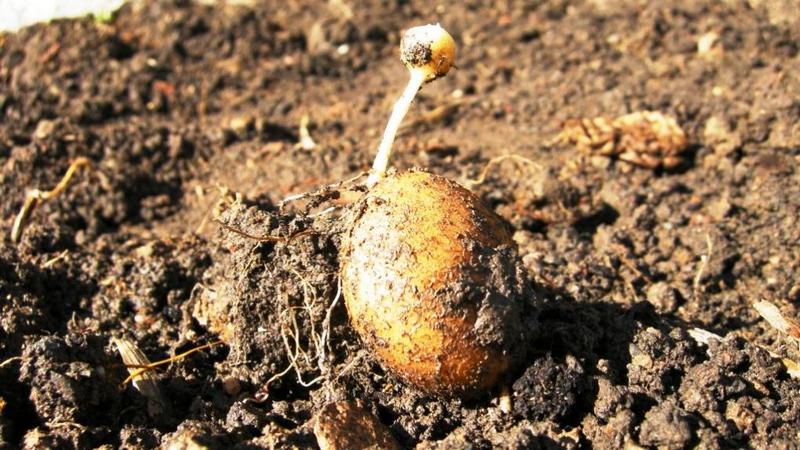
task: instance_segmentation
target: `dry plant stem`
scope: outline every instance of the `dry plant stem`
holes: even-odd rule
[[[409,82],[400,98],[396,102],[381,141],[376,158],[366,184],[369,188],[373,186],[384,177],[387,169],[393,143],[403,119],[407,113],[414,98],[425,81],[426,74],[423,70],[413,69],[410,72],[410,77]]]
[[[11,232],[11,238],[14,243],[19,242],[21,235],[32,212],[40,203],[51,199],[61,194],[66,188],[77,170],[83,167],[91,167],[91,161],[84,157],[79,157],[72,162],[65,174],[56,186],[56,187],[49,191],[42,191],[38,189],[34,189],[27,192],[25,200],[21,209],[14,221]]]
[[[166,359],[151,363],[142,365],[132,364],[126,364],[126,368],[133,368],[138,369],[130,374],[123,382],[122,385],[125,385],[140,376],[146,372],[153,370],[157,367],[181,360],[192,354],[224,343],[223,341],[219,340],[196,347],[184,352]]]

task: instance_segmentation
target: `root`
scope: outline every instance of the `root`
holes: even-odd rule
[[[336,295],[327,308],[320,324],[314,317],[314,310],[318,303],[318,298],[312,286],[302,275],[295,271],[295,275],[299,278],[302,284],[304,294],[302,306],[291,306],[281,311],[282,324],[281,329],[281,336],[289,364],[284,370],[273,375],[264,385],[257,397],[266,398],[270,385],[293,370],[300,385],[307,388],[330,378],[331,371],[327,362],[328,356],[331,351],[330,342],[332,314],[341,297],[341,284],[338,285]],[[307,336],[303,336],[298,321],[298,316],[295,312],[305,312],[310,329]],[[318,371],[319,375],[309,380],[304,379],[304,372]],[[305,337],[308,343],[306,348],[301,344]]]
[[[340,189],[344,187],[348,187],[360,179],[368,174],[368,172],[360,172],[360,173],[350,178],[324,186],[316,190],[292,195],[285,198],[278,204],[278,209],[282,211],[289,203],[310,198],[314,198],[316,200],[306,209],[309,209],[320,204],[329,199],[333,198],[338,194]]]
[[[22,357],[18,356],[16,356],[7,359],[1,362],[0,363],[0,368],[6,367],[7,366],[17,361],[22,361]]]
[[[310,229],[299,231],[287,237],[266,235],[258,236],[248,233],[241,229],[227,224],[218,219],[214,219],[215,222],[225,229],[246,238],[261,242],[282,243],[290,243],[301,237],[311,235],[316,233],[314,230]]]
[[[18,243],[27,224],[28,219],[38,205],[59,195],[65,190],[77,170],[83,167],[90,168],[92,165],[90,160],[84,157],[80,157],[73,160],[66,172],[54,189],[48,191],[44,191],[37,189],[33,189],[28,191],[22,207],[14,221],[10,235],[12,242]]]
[[[532,167],[536,172],[540,173],[544,171],[544,169],[541,165],[530,159],[517,154],[508,154],[506,155],[502,155],[491,159],[484,167],[480,175],[475,179],[468,179],[464,180],[464,183],[467,188],[471,190],[476,186],[485,182],[489,172],[492,167],[502,162],[510,159],[521,165],[526,165]]]

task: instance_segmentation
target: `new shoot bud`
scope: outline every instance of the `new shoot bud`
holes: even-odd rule
[[[450,68],[454,66],[456,57],[456,47],[452,36],[438,24],[413,27],[406,31],[401,41],[401,59],[409,70],[410,76],[409,81],[402,95],[396,102],[384,133],[370,174],[367,181],[367,186],[371,187],[384,177],[387,169],[393,143],[398,130],[416,94],[424,83],[432,81],[447,74]]]

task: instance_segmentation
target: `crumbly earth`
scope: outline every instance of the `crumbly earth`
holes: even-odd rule
[[[0,448],[151,448],[166,444],[230,448],[315,447],[313,418],[328,402],[358,399],[405,448],[622,448],[797,448],[800,422],[800,383],[789,376],[781,357],[798,359],[797,346],[761,320],[750,305],[765,298],[795,319],[800,298],[800,18],[790,0],[640,2],[632,0],[475,3],[440,5],[434,2],[269,2],[256,6],[213,6],[181,1],[128,4],[109,22],[86,19],[56,21],[0,36],[0,243]],[[458,69],[422,90],[396,146],[395,167],[423,167],[467,185],[510,224],[540,305],[538,328],[529,335],[529,356],[509,385],[511,408],[498,390],[464,401],[423,395],[382,370],[355,335],[337,291],[343,211],[359,194],[348,191],[278,207],[281,198],[351,177],[368,168],[388,112],[408,77],[396,54],[401,30],[412,25],[441,22],[459,43]],[[638,111],[659,111],[676,118],[691,143],[678,168],[650,170],[604,156],[581,157],[572,145],[555,141],[564,120],[623,115]],[[154,361],[224,337],[225,342],[158,369],[162,412],[132,386],[120,386],[127,373],[110,338],[128,338]],[[78,173],[64,194],[35,209],[18,245],[7,237],[28,188],[51,189],[77,156],[90,158],[94,169]],[[534,164],[508,159],[492,164],[483,183],[474,183],[490,159],[508,153],[530,159]],[[725,337],[698,344],[689,332],[698,327]],[[316,148],[297,146],[304,115]]]

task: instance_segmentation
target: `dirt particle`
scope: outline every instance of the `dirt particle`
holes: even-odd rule
[[[738,134],[732,131],[730,126],[725,119],[719,116],[711,116],[705,123],[703,137],[705,144],[712,147],[716,155],[727,156],[741,145],[741,139]]]
[[[226,416],[225,423],[225,427],[229,432],[234,433],[257,435],[267,422],[268,419],[263,409],[253,406],[242,401],[238,401],[231,406]]]
[[[644,445],[662,448],[685,448],[691,441],[693,437],[693,430],[688,418],[688,414],[680,409],[674,402],[666,401],[653,408],[645,414],[645,418],[640,427],[639,438],[639,442]]]
[[[242,388],[240,380],[236,377],[228,376],[223,379],[222,383],[223,389],[227,395],[232,396],[236,396],[240,393]]]
[[[647,301],[655,306],[658,311],[662,313],[672,313],[676,311],[680,303],[680,298],[678,292],[666,282],[656,282],[647,288]]]
[[[614,417],[619,412],[628,409],[633,404],[633,400],[625,386],[614,385],[611,381],[606,378],[599,378],[597,382],[598,389],[593,411],[596,417],[603,421],[607,421]]]
[[[205,424],[198,421],[190,420],[182,423],[178,426],[177,430],[171,433],[164,435],[161,442],[161,448],[167,450],[209,450],[224,447],[224,441],[222,437],[224,431],[217,426],[207,422]]]
[[[520,378],[513,383],[513,411],[515,416],[531,420],[559,420],[569,415],[580,399],[588,384],[583,367],[577,359],[568,355],[563,362],[556,361],[551,354],[536,359]]]

